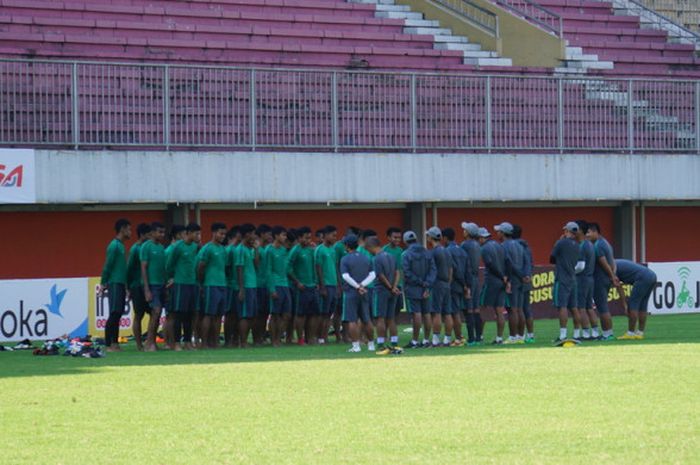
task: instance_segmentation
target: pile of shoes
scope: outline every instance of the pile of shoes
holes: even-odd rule
[[[90,335],[83,338],[75,338],[70,340],[67,348],[64,353],[65,356],[92,358],[101,358],[105,356],[103,349],[92,341]]]
[[[61,349],[65,347],[65,340],[61,339],[55,339],[46,341],[41,348],[38,348],[33,351],[33,355],[39,355],[43,356],[50,355],[59,355]]]
[[[31,350],[35,348],[32,344],[32,342],[28,339],[26,339],[21,341],[14,346],[13,350]]]

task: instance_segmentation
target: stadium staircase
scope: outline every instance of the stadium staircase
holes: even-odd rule
[[[700,60],[695,53],[696,45],[691,43],[679,43],[670,36],[668,30],[658,27],[651,27],[648,21],[643,22],[639,15],[647,12],[632,9],[633,0],[614,0],[610,1],[588,0],[533,0],[490,0],[496,3],[506,5],[514,11],[534,22],[541,21],[544,14],[560,18],[564,37],[568,46],[577,48],[576,50],[604,62],[606,66],[587,66],[586,64],[556,69],[561,73],[573,73],[615,76],[649,77],[700,78]],[[629,14],[632,10],[639,14]]]

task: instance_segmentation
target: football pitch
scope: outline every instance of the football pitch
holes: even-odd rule
[[[551,347],[550,340],[557,335],[556,321],[537,321],[535,345],[405,350],[403,355],[382,357],[369,353],[347,354],[345,344],[316,347],[290,347],[140,354],[131,343],[122,354],[109,354],[103,359],[33,356],[30,351],[0,352],[0,464],[21,464],[331,464],[685,464],[700,463],[700,315],[650,317],[645,341],[592,342],[568,349]],[[616,334],[622,334],[625,320],[615,319]],[[491,341],[495,325],[488,323],[485,338]]]

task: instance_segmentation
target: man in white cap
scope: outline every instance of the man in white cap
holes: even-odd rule
[[[493,226],[506,253],[506,272],[510,286],[510,291],[507,295],[506,300],[508,301],[506,306],[509,310],[509,337],[505,344],[524,344],[524,334],[519,334],[520,321],[525,319],[523,312],[523,279],[525,278],[524,269],[524,250],[517,242],[513,240],[513,233],[514,229],[512,224],[508,222],[502,222],[501,224]]]
[[[436,279],[437,271],[435,263],[432,256],[425,247],[418,243],[417,236],[414,231],[406,231],[403,236],[403,241],[408,247],[402,255],[401,265],[404,276],[404,285],[405,305],[408,312],[412,315],[413,331],[412,340],[406,348],[431,347],[430,342],[427,338],[431,328],[430,313],[430,298],[432,288]],[[423,344],[418,342],[421,325],[423,325],[424,333]]]
[[[433,335],[432,336],[432,347],[440,347],[440,335],[443,319],[445,328],[443,345],[448,346],[451,344],[451,336],[453,329],[453,323],[450,286],[453,278],[453,264],[451,254],[442,246],[442,231],[438,226],[432,226],[426,233],[429,242],[431,246],[430,252],[435,262],[437,272],[436,276],[436,280],[433,286],[431,302],[431,314]]]
[[[506,294],[510,289],[508,277],[506,273],[506,254],[503,246],[499,243],[490,239],[491,235],[486,228],[481,227],[479,232],[481,247],[481,257],[485,267],[485,274],[484,285],[481,291],[480,300],[480,305],[482,309],[492,309],[495,315],[497,326],[497,334],[492,344],[497,345],[503,344],[503,333],[505,325],[505,300]]]
[[[479,280],[479,269],[481,261],[481,248],[479,240],[479,229],[478,225],[472,222],[462,222],[462,227],[465,240],[462,242],[461,247],[467,254],[468,258],[466,265],[467,269],[466,273],[469,277],[470,297],[465,299],[466,312],[465,316],[468,335],[468,345],[473,346],[482,342],[483,324],[479,310],[480,283]]]
[[[559,310],[560,333],[555,342],[560,342],[567,339],[568,311],[572,313],[576,326],[580,327],[580,316],[576,307],[577,294],[576,269],[579,258],[579,247],[575,239],[579,228],[577,223],[569,222],[563,227],[564,233],[555,244],[550,257],[550,263],[555,264],[555,278],[553,292],[553,304]]]

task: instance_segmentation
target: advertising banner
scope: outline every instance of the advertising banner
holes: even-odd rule
[[[666,314],[695,313],[700,312],[700,262],[668,262],[664,263],[648,263],[649,268],[657,274],[657,284],[649,301],[648,311],[653,314]]]
[[[36,186],[35,179],[36,175],[35,164],[35,154],[33,149],[0,149],[0,204],[23,204],[36,202]]]
[[[88,319],[87,308],[88,282],[87,278],[63,279],[0,280],[0,342],[25,340],[45,340],[67,335],[73,337],[88,334]]]
[[[91,336],[104,338],[104,330],[109,314],[108,298],[107,295],[99,295],[99,291],[100,277],[92,277],[88,279],[89,294],[88,311],[89,320],[88,325],[88,331]],[[134,315],[131,301],[127,300],[120,322],[120,336],[131,336],[133,333],[132,326]],[[149,319],[146,315],[143,320],[142,331],[146,332]],[[160,325],[162,326],[165,321],[165,312],[162,311]]]

